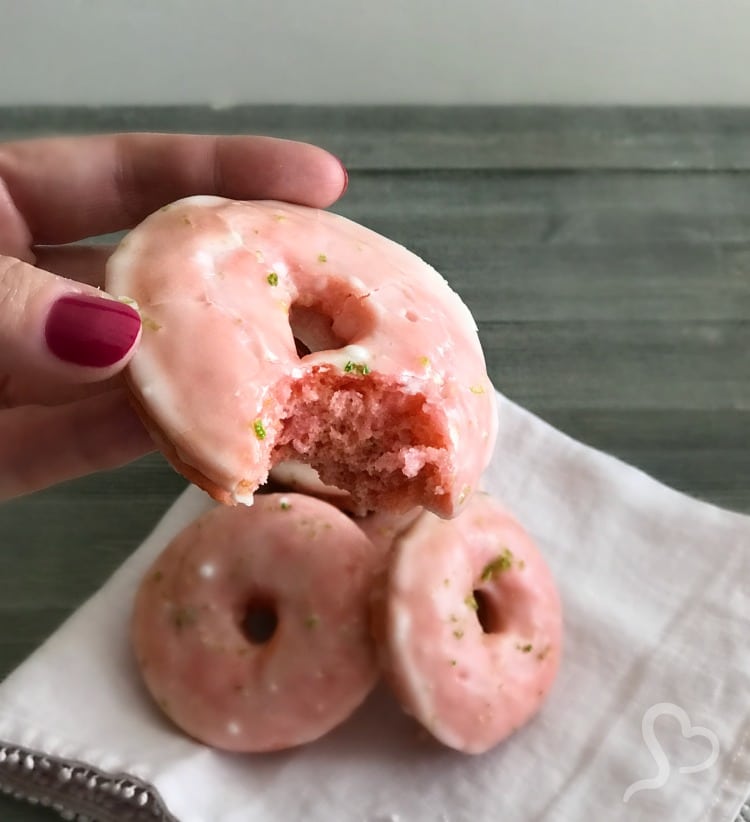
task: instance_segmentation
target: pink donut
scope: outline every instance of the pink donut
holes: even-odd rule
[[[521,726],[538,710],[554,680],[560,660],[562,636],[561,604],[554,582],[544,560],[520,525],[487,494],[475,494],[459,518],[447,522],[425,512],[395,544],[386,588],[374,602],[384,672],[405,710],[445,745],[473,755],[488,750]]]
[[[362,517],[368,512],[357,509],[349,492],[322,482],[316,470],[306,463],[294,460],[286,460],[278,463],[269,471],[268,482],[264,488],[284,490],[309,495],[326,501],[343,510]]]
[[[231,751],[260,752],[297,746],[315,740],[346,719],[366,697],[378,678],[377,658],[369,630],[368,597],[381,560],[369,541],[346,515],[324,502],[303,495],[260,495],[253,507],[217,507],[187,527],[167,547],[144,578],[137,594],[132,623],[132,642],[142,678],[159,707],[184,731],[206,744]]]
[[[434,269],[401,246],[333,213],[273,202],[236,202],[214,197],[193,197],[162,208],[127,235],[107,264],[107,291],[138,303],[145,330],[128,372],[135,402],[157,442],[177,468],[223,503],[249,502],[275,462],[297,458],[317,468],[323,482],[347,490],[360,508],[404,511],[420,504],[447,518],[456,515],[476,485],[491,455],[496,432],[494,397],[473,319],[463,302]]]

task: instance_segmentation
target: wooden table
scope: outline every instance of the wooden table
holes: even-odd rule
[[[492,380],[503,392],[572,436],[619,456],[686,493],[742,512],[750,509],[750,111],[261,107],[218,111],[202,108],[113,109],[4,109],[0,118],[0,140],[48,134],[140,129],[274,134],[317,142],[342,157],[351,171],[350,191],[335,209],[403,243],[434,264],[463,296],[478,320]],[[75,481],[0,507],[0,678],[18,664],[115,569],[139,543],[185,483],[153,455],[119,471]],[[49,813],[0,798],[1,820],[49,820]]]

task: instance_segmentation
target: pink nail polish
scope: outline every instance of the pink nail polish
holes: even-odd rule
[[[84,295],[68,295],[58,299],[51,307],[45,326],[45,337],[48,348],[59,359],[82,366],[95,367],[105,367],[115,364],[129,352],[137,337],[141,323],[138,313],[128,305],[115,300]]]

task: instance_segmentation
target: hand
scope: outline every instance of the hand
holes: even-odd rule
[[[99,292],[110,247],[72,244],[88,237],[131,228],[162,205],[192,194],[212,194],[238,199],[275,199],[326,208],[346,190],[346,173],[338,159],[315,146],[261,137],[221,137],[151,134],[126,134],[75,138],[48,139],[0,144],[0,499],[27,493],[69,478],[121,465],[154,449],[152,443],[129,404],[119,374],[133,354],[140,337],[140,320],[135,311]]]

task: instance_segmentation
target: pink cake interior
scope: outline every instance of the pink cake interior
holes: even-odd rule
[[[451,470],[443,413],[421,393],[409,394],[394,382],[378,374],[344,374],[332,368],[315,367],[300,379],[286,380],[276,388],[283,428],[274,444],[272,463],[293,458],[308,463],[317,470],[323,482],[348,490],[357,505],[364,510],[383,509],[403,512],[432,498],[440,508],[439,497],[449,491]]]

